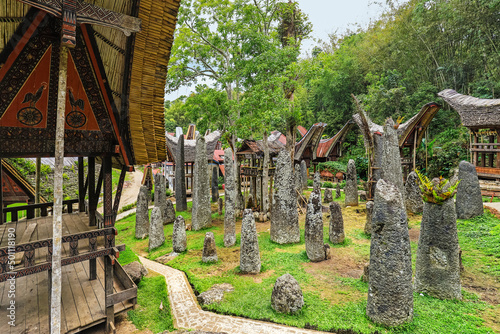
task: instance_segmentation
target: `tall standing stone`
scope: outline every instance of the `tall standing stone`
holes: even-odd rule
[[[398,187],[381,179],[377,183],[374,200],[370,254],[370,262],[369,289],[367,303],[367,316],[374,322],[387,326],[396,326],[412,320],[413,316],[413,297],[411,252],[406,212],[401,194]]]
[[[194,170],[192,216],[192,230],[196,231],[211,225],[210,186],[208,172],[208,165],[206,143],[204,138],[201,135],[196,138],[196,152]]]
[[[187,209],[186,189],[185,180],[185,171],[184,148],[184,135],[181,134],[178,139],[177,150],[175,160],[176,160],[175,173],[175,189],[176,207],[176,211],[186,211]]]
[[[301,175],[301,180],[303,185],[303,189],[305,190],[308,188],[307,179],[308,181],[307,169],[307,165],[305,160],[302,160],[300,165]]]
[[[442,299],[461,299],[460,267],[459,254],[460,250],[458,240],[455,207],[453,199],[451,198],[444,201],[442,205],[426,202],[424,206],[417,252],[416,259],[415,286],[415,291],[420,292],[424,292],[434,297]]]
[[[349,159],[346,176],[346,183],[344,188],[345,198],[345,206],[358,206],[358,197],[357,180],[357,176],[355,163],[353,159]]]
[[[329,203],[333,201],[332,189],[330,188],[325,188],[324,195],[324,203]]]
[[[164,216],[164,224],[169,224],[174,222],[176,218],[175,217],[176,212],[175,211],[172,201],[169,199],[165,201]]]
[[[215,238],[213,232],[207,232],[205,236],[204,243],[204,245],[202,255],[202,262],[207,263],[216,262],[219,260],[218,259],[215,242]]]
[[[337,181],[336,190],[335,198],[337,199],[341,197],[341,190],[340,185]]]
[[[136,239],[144,239],[148,235],[149,231],[149,225],[150,227],[148,211],[149,201],[151,197],[150,192],[147,186],[144,185],[140,187],[137,200],[136,216],[135,235]]]
[[[392,119],[388,118],[384,126],[383,143],[383,149],[381,161],[381,176],[384,180],[397,186],[400,194],[404,195],[405,193],[404,187],[401,161],[399,147],[398,136]]]
[[[175,220],[173,228],[172,240],[173,246],[173,251],[177,253],[181,253],[185,251],[187,248],[187,243],[186,230],[185,221],[184,219],[180,214]]]
[[[225,187],[224,204],[225,208],[224,223],[224,247],[230,247],[235,245],[236,239],[235,227],[236,217],[236,212],[235,214],[236,206],[236,181],[234,175],[234,164],[233,153],[231,149],[227,148],[224,152],[225,180]]]
[[[260,273],[261,267],[261,262],[259,249],[258,238],[255,221],[253,213],[251,209],[245,209],[243,215],[241,237],[240,262],[240,269],[242,273],[252,274],[256,274]]]
[[[323,239],[323,223],[322,214],[321,193],[315,189],[310,195],[306,213],[304,237],[305,235],[305,243],[306,253],[309,259],[313,262],[325,261],[326,257]]]
[[[301,173],[300,166],[299,164],[295,164],[294,177],[294,183],[296,192],[298,192],[298,194],[302,194],[303,185],[302,181],[302,177]]]
[[[223,212],[223,200],[220,196],[218,199],[218,215],[221,216]]]
[[[372,228],[371,224],[372,225],[373,210],[374,202],[372,201],[368,201],[366,204],[366,221],[364,229],[364,233],[368,235],[371,235]]]
[[[163,223],[167,223],[165,222],[166,210],[166,195],[165,182],[165,178],[162,174],[158,173],[154,176],[155,183],[154,192],[154,204],[155,206],[160,208],[161,216],[162,214]]]
[[[480,187],[475,166],[470,163],[462,160],[459,165],[458,179],[461,180],[457,188],[456,201],[456,211],[458,219],[469,219],[483,214],[483,205]]]
[[[313,185],[313,189],[314,191],[321,190],[321,179],[320,172],[318,171],[316,171],[314,175]]]
[[[415,214],[423,212],[424,203],[422,199],[422,193],[418,184],[419,180],[417,175],[413,170],[408,176],[405,185],[405,204],[407,212]]]
[[[218,167],[214,167],[212,170],[211,192],[212,196],[212,202],[217,202],[219,197],[218,180]]]
[[[275,188],[271,215],[270,236],[271,240],[279,244],[296,243],[300,242],[300,230],[298,218],[297,203],[297,198],[294,187],[292,168],[290,155],[287,150],[283,149],[279,152],[277,159],[275,177]]]
[[[160,207],[155,206],[152,211],[151,216],[151,221],[149,229],[149,251],[150,251],[162,245],[165,241],[165,237],[163,227],[163,220]]]
[[[339,244],[344,242],[345,238],[343,218],[341,208],[339,202],[332,202],[329,207],[330,211],[329,234],[329,240],[334,244]]]

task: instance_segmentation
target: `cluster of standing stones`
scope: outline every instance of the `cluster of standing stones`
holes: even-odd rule
[[[370,256],[369,265],[365,269],[369,287],[366,311],[368,317],[374,322],[388,326],[396,326],[413,320],[413,292],[423,292],[434,297],[444,299],[461,299],[459,248],[456,223],[456,217],[466,219],[483,214],[482,200],[475,166],[464,161],[459,164],[458,178],[461,182],[457,189],[456,204],[452,197],[441,204],[423,202],[418,177],[415,172],[410,173],[405,184],[403,180],[396,131],[392,120],[388,119],[385,124],[377,159],[382,165],[381,176],[375,187],[374,200],[366,202],[366,222],[364,232],[371,235]],[[227,148],[224,153],[225,175],[225,190],[224,203],[219,196],[215,171],[210,185],[206,154],[206,145],[203,137],[198,137],[197,142],[193,197],[192,230],[199,230],[211,225],[210,190],[213,202],[217,202],[219,215],[225,206],[224,227],[224,247],[233,247],[236,243],[236,216],[238,211],[237,178],[232,150]],[[270,239],[279,244],[300,243],[300,231],[297,207],[297,198],[307,186],[307,168],[304,161],[293,170],[289,152],[283,149],[277,156],[275,179],[275,189],[272,200]],[[165,240],[163,225],[174,222],[172,239],[174,252],[179,253],[187,251],[186,225],[182,215],[176,218],[172,203],[165,198],[165,178],[157,174],[155,178],[155,203],[149,220],[148,207],[151,196],[146,186],[141,187],[137,201],[136,238],[142,239],[149,235],[149,246],[150,250],[163,244]],[[324,243],[320,174],[314,174],[313,188],[307,204],[304,236],[306,253],[311,262],[323,261],[330,258],[330,246]],[[261,263],[255,217],[251,209],[243,211],[241,232],[240,269],[243,274],[258,274],[261,270]],[[305,303],[298,283],[289,273],[277,278],[271,297],[273,310],[284,313],[294,313],[300,310]],[[332,190],[326,189],[324,203],[329,203],[329,241],[334,244],[343,243],[345,239],[344,226],[341,207],[333,198]],[[423,213],[417,251],[415,277],[412,283],[411,251],[407,217],[409,213]],[[349,160],[344,191],[345,196],[344,206],[357,206],[359,201],[355,161]],[[206,232],[201,261],[208,263],[218,261],[215,237],[212,232]],[[177,211],[185,207],[185,189],[176,192]],[[337,183],[335,199],[340,197],[340,188]]]

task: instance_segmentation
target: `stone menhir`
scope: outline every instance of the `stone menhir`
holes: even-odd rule
[[[137,199],[136,217],[135,234],[136,239],[144,239],[148,235],[150,223],[149,222],[149,216],[148,211],[149,201],[151,197],[150,192],[147,186],[145,185],[140,187]]]
[[[173,246],[173,251],[177,253],[181,253],[185,251],[187,248],[186,227],[184,218],[180,214],[175,220],[173,228],[172,240]]]
[[[218,167],[214,167],[212,170],[211,188],[212,202],[217,202],[219,197],[218,178]]]
[[[174,222],[176,218],[175,217],[176,212],[175,211],[174,206],[171,200],[169,199],[168,198],[165,202],[165,208],[163,217],[164,219],[164,224],[169,224]]]
[[[203,249],[202,256],[202,262],[206,263],[217,262],[218,260],[217,252],[215,242],[215,238],[213,232],[207,232],[205,236]]]
[[[218,215],[221,216],[223,212],[223,200],[220,196],[218,199]]]
[[[469,219],[483,214],[483,208],[482,197],[478,178],[475,166],[469,162],[461,161],[459,165],[458,179],[461,181],[457,188],[456,201],[456,211],[458,219]]]
[[[272,292],[271,303],[272,308],[276,311],[280,313],[292,314],[297,312],[301,310],[304,304],[303,296],[302,291],[298,283],[295,278],[291,275],[287,273],[281,276],[277,279]]]
[[[249,193],[247,201],[246,208],[253,208],[255,204],[254,203],[253,195]]]
[[[345,206],[358,206],[358,198],[357,177],[356,168],[354,160],[350,159],[348,163],[347,171],[346,176],[346,183],[344,188],[345,198]]]
[[[165,241],[165,237],[163,227],[163,220],[160,207],[155,206],[152,211],[151,216],[151,221],[149,229],[149,251],[150,251],[162,245]]]
[[[300,242],[300,231],[297,207],[297,198],[294,186],[292,168],[290,155],[287,150],[283,149],[279,153],[277,159],[275,175],[275,189],[273,197],[273,202],[271,214],[270,235],[271,240],[280,244],[296,243]]]
[[[395,128],[394,127],[394,121],[390,118],[388,118],[384,126],[383,143],[383,147],[381,161],[381,178],[388,182],[397,186],[400,193],[404,196],[405,192],[404,188],[401,161],[399,149],[398,136]]]
[[[236,195],[237,197],[236,182],[234,172],[234,165],[233,153],[231,149],[227,148],[224,152],[225,180],[224,207],[225,205],[224,226],[224,247],[230,247],[236,244],[236,234],[235,230],[236,218]]]
[[[364,233],[368,235],[372,235],[371,234],[373,211],[374,202],[372,201],[368,201],[366,204],[366,221],[364,229]]]
[[[415,214],[423,212],[424,203],[422,199],[422,193],[419,186],[419,180],[417,175],[415,171],[411,171],[413,172],[409,173],[405,185],[405,205],[407,212]]]
[[[192,211],[192,230],[196,231],[209,226],[211,222],[210,185],[208,171],[208,165],[206,143],[204,138],[201,135],[196,138],[196,152],[194,170],[193,190]]]
[[[313,189],[314,191],[319,190],[321,190],[321,177],[319,171],[315,171],[317,172],[314,174],[313,185]]]
[[[245,209],[243,215],[241,234],[240,265],[240,272],[248,274],[256,274],[260,273],[261,267],[261,263],[256,225],[253,213],[251,209]]]
[[[343,243],[345,238],[343,218],[341,208],[339,202],[332,202],[329,207],[330,211],[329,232],[329,240],[334,244],[338,244]]]
[[[323,224],[322,213],[321,194],[319,190],[314,190],[310,195],[307,207],[305,222],[305,230],[304,232],[306,253],[309,259],[313,262],[325,261],[326,257],[323,239]]]
[[[324,200],[322,200],[326,203],[329,203],[333,201],[333,198],[332,189],[328,188],[325,188],[324,195]]]
[[[305,160],[302,160],[300,165],[301,175],[301,179],[303,187],[303,190],[305,190],[308,188],[307,179],[308,181],[307,169],[307,165]]]
[[[165,223],[166,203],[165,177],[162,174],[158,173],[154,175],[155,184],[154,191],[154,204],[155,206],[160,208],[161,216],[162,214],[163,223]]]
[[[295,164],[294,177],[294,183],[296,192],[298,192],[298,194],[302,194],[303,187],[301,170],[299,164]]]
[[[388,326],[396,326],[412,320],[413,316],[413,299],[411,251],[406,212],[401,194],[398,187],[382,179],[377,182],[374,199],[370,255],[370,262],[369,289],[367,303],[367,316],[376,323]]]
[[[455,207],[453,199],[451,198],[444,201],[442,205],[426,202],[424,206],[416,258],[415,287],[415,292],[424,292],[434,297],[442,299],[461,299],[460,265],[459,256],[460,250],[458,240]]]
[[[341,197],[341,190],[340,185],[337,181],[336,190],[335,198],[337,199]]]
[[[187,209],[186,187],[185,182],[186,179],[185,174],[184,146],[184,135],[181,134],[178,139],[177,151],[175,158],[175,189],[176,207],[176,211],[186,211]]]

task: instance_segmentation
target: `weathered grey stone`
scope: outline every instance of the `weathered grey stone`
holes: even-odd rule
[[[212,202],[217,202],[219,197],[218,178],[218,167],[213,167],[212,170],[211,189],[212,198]]]
[[[357,180],[357,176],[355,163],[353,159],[349,159],[346,176],[346,183],[344,188],[345,198],[345,206],[358,206],[358,197]]]
[[[280,244],[284,244],[300,242],[300,238],[299,215],[297,211],[297,197],[294,188],[292,168],[289,152],[283,149],[279,152],[276,164],[275,180],[274,184],[275,188],[271,213],[271,240]]]
[[[243,218],[241,232],[240,266],[241,273],[256,274],[260,273],[261,268],[261,264],[257,232],[254,217],[251,209],[246,209],[243,214]]]
[[[176,211],[186,211],[187,209],[186,187],[185,182],[185,171],[184,148],[184,135],[180,134],[178,141],[177,150],[175,160],[176,164],[175,171],[175,189],[176,207]]]
[[[206,143],[204,138],[201,135],[196,138],[196,152],[194,170],[193,190],[192,213],[192,230],[196,231],[209,226],[211,223],[210,186],[208,174],[208,167]]]
[[[367,263],[364,265],[362,279],[363,282],[367,282],[368,284],[369,280],[369,263]]]
[[[174,222],[175,220],[175,214],[176,214],[172,201],[169,199],[168,198],[165,202],[164,220],[164,224],[169,224]]]
[[[169,253],[168,253],[159,257],[155,259],[155,262],[158,262],[162,264],[166,264],[178,256],[180,254],[175,252]]]
[[[295,164],[294,174],[294,178],[295,190],[300,194],[302,194],[303,188],[302,176],[300,166],[299,164]]]
[[[366,191],[360,190],[362,191],[358,191],[359,196],[359,200],[362,201],[367,201],[367,196]]]
[[[303,296],[302,291],[298,283],[295,278],[291,275],[287,273],[281,276],[277,279],[273,289],[271,300],[272,308],[276,311],[280,313],[286,313],[290,314],[295,313],[301,310],[304,304]]]
[[[313,262],[317,262],[325,260],[326,258],[323,239],[323,222],[322,215],[321,194],[319,190],[314,190],[311,194],[309,198],[306,214],[304,235],[305,237],[305,243],[306,253],[309,259]]]
[[[149,215],[148,211],[149,201],[151,197],[150,192],[147,186],[144,185],[140,187],[137,200],[136,217],[135,233],[135,237],[139,239],[144,239],[148,235],[149,231]]]
[[[322,189],[321,188],[321,177],[319,171],[315,171],[317,172],[314,175],[313,185],[313,189],[314,191]]]
[[[215,242],[215,238],[213,232],[207,232],[205,236],[202,257],[202,262],[207,263],[213,262],[217,262],[218,260],[217,252]]]
[[[340,185],[337,181],[336,190],[335,199],[336,197],[336,199],[341,197],[341,190]]]
[[[185,221],[184,219],[180,214],[175,220],[173,228],[172,242],[173,244],[173,251],[177,253],[181,253],[185,251],[187,249],[186,228]]]
[[[307,172],[307,165],[305,160],[302,160],[300,165],[301,173],[301,179],[303,187],[303,190],[305,190],[308,188],[307,179],[308,179]]]
[[[220,196],[218,199],[218,215],[221,216],[223,212],[223,200]]]
[[[166,195],[165,182],[165,178],[162,174],[158,173],[154,175],[155,184],[154,191],[154,204],[155,206],[160,208],[160,210],[162,217],[163,223],[166,224]]]
[[[152,211],[151,216],[151,221],[149,229],[149,251],[160,246],[165,242],[165,237],[163,227],[163,220],[160,207],[155,206]]]
[[[123,266],[123,269],[137,286],[140,282],[144,276],[148,275],[148,271],[142,264],[137,261],[133,262]]]
[[[370,254],[369,275],[369,289],[367,303],[367,316],[374,322],[387,326],[396,326],[412,320],[413,316],[413,297],[411,252],[406,212],[403,201],[402,195],[398,187],[381,179],[377,183],[374,200]]]
[[[426,202],[424,206],[417,252],[416,258],[415,289],[418,292],[424,292],[432,296],[442,299],[461,299],[460,266],[460,250],[458,240],[455,207],[452,197],[444,201],[442,205]]]
[[[228,283],[223,283],[221,284],[217,284],[213,285],[210,289],[198,295],[197,298],[198,302],[202,305],[209,305],[215,303],[219,303],[223,300],[225,292],[230,292],[234,291],[234,287]]]
[[[422,198],[422,194],[419,186],[419,182],[417,174],[413,170],[408,176],[405,185],[405,204],[407,212],[415,214],[423,211],[424,204]]]
[[[331,251],[330,253],[331,248],[329,244],[324,244],[325,259],[327,259],[325,260],[331,259]]]
[[[345,237],[344,228],[343,218],[341,208],[338,202],[331,202],[330,205],[330,211],[329,234],[329,239],[331,243],[338,244],[344,242]]]
[[[483,210],[482,196],[475,166],[469,162],[461,161],[459,165],[458,179],[461,181],[457,188],[456,201],[456,211],[458,219],[469,219],[483,214]]]
[[[366,204],[366,221],[364,229],[364,233],[368,235],[371,235],[373,209],[374,203],[373,201],[368,201]]]
[[[249,194],[248,197],[246,208],[252,208],[254,207],[254,203],[253,196],[252,194]]]
[[[396,129],[394,127],[394,121],[390,118],[388,118],[384,126],[383,143],[383,151],[381,161],[381,178],[388,182],[397,186],[400,193],[404,196],[405,192],[404,188],[401,161],[399,149],[398,137]]]
[[[236,181],[234,175],[234,165],[233,153],[231,149],[227,148],[224,152],[225,178],[225,189],[224,204],[225,208],[224,225],[224,247],[230,247],[234,245],[236,241],[235,223],[236,221]]]
[[[333,201],[333,199],[332,190],[329,188],[325,188],[324,195],[324,201],[325,203],[329,203]]]

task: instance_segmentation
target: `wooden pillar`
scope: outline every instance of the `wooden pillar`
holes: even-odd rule
[[[494,168],[494,154],[493,152],[488,154],[488,167]],[[494,137],[495,136],[491,135],[489,137],[489,143],[494,143],[495,141]],[[496,147],[493,145],[489,146],[488,145],[489,150],[494,150]]]
[[[88,160],[88,172],[87,176],[88,180],[88,187],[89,209],[89,226],[96,226],[96,218],[95,214],[96,212],[96,208],[94,205],[95,195],[96,197],[95,191],[96,187],[95,186],[95,157],[90,157],[89,155]]]
[[[496,152],[496,168],[500,168],[500,153],[498,152]],[[497,144],[500,144],[500,130],[498,129],[496,130],[497,136]],[[500,149],[500,145],[499,145],[495,147],[497,148],[495,149]]]
[[[85,212],[85,201],[84,180],[84,161],[83,157],[78,157],[78,184],[79,204],[79,212]]]
[[[4,219],[3,206],[3,189],[2,170],[2,160],[0,157],[0,225],[3,225],[5,218]]]
[[[105,272],[105,289],[106,311],[106,333],[115,333],[116,329],[114,323],[114,304],[112,304],[112,298],[107,298],[113,294],[113,278],[114,274],[113,269],[113,264],[114,260],[112,255],[104,256]]]
[[[478,153],[479,152],[475,151],[473,153],[473,162],[474,166],[478,166]],[[476,133],[473,134],[474,138],[474,143],[477,144],[478,142],[478,137]],[[478,149],[478,146],[471,146],[475,149]]]
[[[104,156],[102,167],[104,171],[104,224],[105,228],[114,226],[114,220],[112,208],[112,163],[111,156]],[[113,294],[113,265],[114,259],[110,256],[105,256],[105,295],[107,297]],[[114,333],[114,305],[110,298],[106,298],[106,329],[107,333]],[[110,248],[115,246],[114,235],[107,235],[105,248]]]

